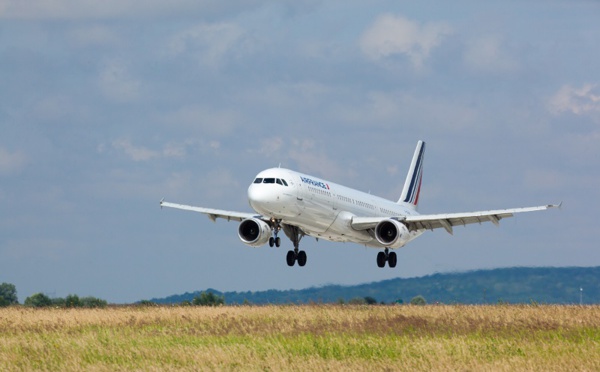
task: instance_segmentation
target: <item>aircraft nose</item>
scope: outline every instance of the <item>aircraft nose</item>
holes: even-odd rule
[[[252,184],[248,189],[248,198],[250,205],[255,211],[263,213],[267,205],[273,202],[272,196],[268,191],[264,185],[260,184]]]

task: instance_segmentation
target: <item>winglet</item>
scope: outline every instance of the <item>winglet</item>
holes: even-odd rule
[[[398,203],[404,203],[413,209],[417,209],[420,194],[423,170],[423,164],[425,148],[425,142],[421,141],[418,141],[404,185],[402,193]]]

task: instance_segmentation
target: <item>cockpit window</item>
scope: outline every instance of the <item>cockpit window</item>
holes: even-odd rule
[[[256,178],[253,183],[258,184],[262,183],[267,184],[277,184],[288,187],[288,183],[283,179],[275,178]]]

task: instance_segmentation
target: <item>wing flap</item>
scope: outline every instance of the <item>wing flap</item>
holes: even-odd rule
[[[394,217],[353,217],[351,221],[351,227],[356,230],[365,230],[375,228],[376,225],[383,220],[391,218],[401,221],[403,220],[403,217],[398,218]]]
[[[214,221],[218,218],[222,218],[228,220],[241,221],[250,218],[258,218],[263,219],[261,215],[249,213],[230,211],[207,208],[193,206],[166,202],[162,199],[160,203],[161,208],[165,207],[191,211],[206,214],[210,220]]]

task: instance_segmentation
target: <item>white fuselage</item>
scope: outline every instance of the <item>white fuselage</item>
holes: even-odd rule
[[[418,215],[415,210],[398,203],[314,177],[286,169],[280,168],[272,168],[260,172],[248,189],[248,199],[251,207],[257,212],[266,217],[281,221],[282,223],[299,227],[306,235],[338,242],[353,242],[379,248],[385,247],[379,243],[370,230],[356,230],[351,227],[352,218],[357,216],[366,217],[394,217]],[[410,231],[410,237],[407,242],[421,235],[423,230]]]

